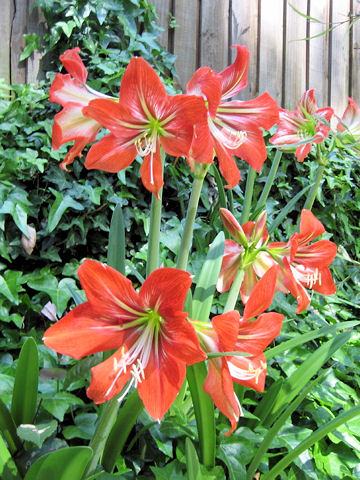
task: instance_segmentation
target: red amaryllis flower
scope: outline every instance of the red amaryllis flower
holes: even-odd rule
[[[311,150],[313,144],[320,144],[328,137],[330,130],[329,123],[334,112],[332,108],[328,107],[318,109],[314,95],[314,88],[305,92],[302,96],[294,111],[290,111],[282,109],[279,114],[280,118],[277,130],[275,134],[270,140],[272,144],[280,146],[285,145],[284,150],[289,151],[295,151],[297,161],[302,162]],[[291,148],[291,144],[296,144],[301,142],[304,144]]]
[[[81,109],[92,100],[98,98],[104,98],[107,96],[90,88],[86,83],[87,75],[87,71],[79,55],[80,50],[78,47],[67,51],[59,57],[69,74],[66,75],[58,73],[55,77],[50,89],[49,97],[50,101],[60,104],[64,107],[59,113],[55,115],[52,136],[53,149],[58,149],[61,145],[70,141],[75,140],[74,144],[59,167],[67,171],[67,165],[71,164],[76,156],[80,157],[83,149],[87,144],[94,141],[97,133],[101,127],[99,123],[90,118],[84,116]]]
[[[158,76],[151,66],[143,58],[132,58],[124,74],[120,89],[120,95],[118,104],[106,99],[93,100],[83,111],[85,115],[96,120],[112,132],[91,147],[86,159],[85,166],[89,169],[99,169],[111,172],[117,172],[129,166],[138,154],[144,158],[141,168],[141,175],[144,186],[150,191],[157,195],[163,184],[162,167],[160,152],[160,144],[166,153],[175,156],[186,156],[190,148],[193,134],[193,124],[195,120],[207,114],[203,102],[194,96],[182,95],[170,96],[166,94],[165,88]]]
[[[274,293],[278,266],[273,266],[258,283],[245,308],[242,319],[238,311],[233,311],[214,317],[210,323],[193,322],[198,333],[202,348],[209,353],[208,374],[203,386],[204,390],[210,395],[218,409],[229,418],[231,425],[228,435],[235,429],[238,418],[242,414],[240,405],[233,389],[233,381],[260,391],[264,391],[264,386],[267,366],[263,351],[268,345],[280,332],[284,316],[274,312],[262,313],[270,306]],[[213,356],[218,353],[231,352],[249,353],[251,356]],[[261,315],[254,321],[250,320],[258,315]]]
[[[348,98],[348,104],[344,112],[342,117],[337,126],[337,130],[343,133],[341,140],[344,145],[349,147],[355,154],[360,155],[360,108],[352,98]]]
[[[146,409],[154,419],[160,420],[174,400],[183,383],[186,372],[186,366],[206,359],[205,353],[201,350],[195,330],[187,320],[187,314],[183,310],[184,301],[191,284],[191,276],[187,272],[171,268],[160,268],[151,273],[137,293],[128,279],[115,270],[101,263],[86,259],[77,271],[88,301],[76,307],[44,333],[44,344],[58,352],[78,359],[87,355],[113,349],[118,350],[102,363],[92,368],[92,379],[86,394],[97,403],[105,402],[121,392],[128,383],[124,396],[133,383],[136,386]]]
[[[238,184],[240,178],[240,172],[233,157],[235,155],[243,159],[259,172],[267,156],[261,128],[270,129],[278,120],[278,105],[267,92],[255,99],[247,101],[234,100],[230,101],[225,101],[246,87],[249,57],[249,53],[246,47],[237,45],[237,56],[234,63],[220,73],[216,73],[208,67],[199,68],[187,84],[187,93],[202,96],[206,102],[208,113],[206,123],[198,121],[195,127],[195,133],[190,156],[190,165],[195,162],[212,163],[214,151],[218,159],[220,171],[228,183],[227,187],[231,188]]]
[[[247,222],[241,227],[231,213],[225,209],[220,209],[220,215],[225,227],[235,240],[226,240],[222,264],[217,286],[218,291],[223,292],[229,290],[240,268],[244,271],[244,278],[240,288],[241,299],[245,305],[259,280],[275,263],[280,266],[277,277],[276,289],[284,293],[291,293],[298,301],[297,313],[303,311],[308,305],[311,300],[305,288],[311,289],[326,295],[335,293],[336,288],[328,268],[336,254],[337,248],[335,244],[328,240],[322,240],[309,244],[315,238],[325,232],[325,228],[309,210],[302,210],[300,225],[300,233],[295,233],[287,243],[279,242],[267,244],[269,236],[265,225],[266,219],[266,212],[262,213],[256,222]]]

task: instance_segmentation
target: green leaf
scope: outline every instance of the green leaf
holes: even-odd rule
[[[185,442],[185,453],[187,472],[187,476],[188,480],[200,480],[202,479],[199,460],[194,446],[192,442],[189,437],[186,437]]]
[[[53,415],[56,418],[60,421],[63,421],[64,416],[67,411],[71,406],[76,405],[83,406],[84,402],[79,398],[72,394],[68,392],[59,392],[55,393],[47,393],[42,395],[42,404],[43,408]]]
[[[21,350],[16,370],[14,387],[11,406],[11,413],[16,425],[25,424],[29,424],[34,421],[37,404],[39,365],[37,345],[32,337],[29,337],[25,342]]]
[[[48,480],[52,479],[61,480],[81,480],[87,464],[91,457],[92,453],[91,448],[82,446],[72,447],[63,449],[44,455],[35,461],[25,476],[24,480]]]
[[[108,265],[117,270],[125,276],[125,230],[123,214],[121,205],[119,203],[115,208],[112,216],[109,235],[109,239],[108,252],[107,259]]]
[[[17,434],[22,440],[31,442],[40,448],[46,439],[52,435],[56,431],[58,423],[55,419],[51,421],[46,423],[42,423],[37,425],[27,424],[21,424],[17,429]]]
[[[351,338],[352,332],[343,332],[319,347],[315,352],[308,356],[306,360],[295,370],[293,374],[284,381],[281,388],[272,404],[271,409],[267,416],[263,421],[264,426],[271,425],[281,413],[286,406],[292,401],[300,391],[307,383],[318,371],[327,360],[342,346]],[[262,401],[266,398],[266,394]]]
[[[25,42],[25,46],[20,56],[19,61],[20,62],[21,62],[27,58],[32,54],[34,50],[39,50],[40,46],[40,37],[36,34],[24,34]]]
[[[83,210],[84,206],[78,202],[77,203],[74,199],[67,194],[64,198],[63,194],[51,188],[48,189],[54,194],[56,198],[51,207],[49,213],[47,229],[47,232],[50,233],[54,230],[59,223],[63,215],[68,208],[72,208],[76,210]]]
[[[0,275],[0,294],[1,294],[6,297],[9,301],[13,303],[18,304],[18,302],[16,296],[14,296],[9,287],[6,281],[3,276]]]
[[[9,450],[8,450],[4,441],[0,434],[0,478],[3,480],[21,480],[21,477],[19,473],[16,465],[10,454]]]
[[[16,430],[16,426],[14,421],[8,409],[0,398],[0,430],[3,436],[7,443],[9,449],[12,454],[21,448],[21,443],[17,435]]]
[[[360,415],[360,406],[356,406],[349,410],[343,412],[334,419],[318,429],[311,435],[303,441],[289,453],[278,462],[269,472],[265,473],[262,477],[263,480],[272,480],[278,478],[279,473],[281,472],[289,465],[302,453],[331,432],[335,430],[340,426],[344,424],[349,420]]]
[[[224,249],[224,233],[220,232],[211,245],[203,266],[196,287],[193,297],[192,308],[192,318],[199,321],[208,321],[211,309],[216,285],[220,271]]]

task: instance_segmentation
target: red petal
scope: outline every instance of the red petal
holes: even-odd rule
[[[236,242],[232,240],[225,240],[225,249],[220,272],[216,287],[219,292],[222,293],[229,290],[232,283],[238,271],[240,263],[240,256],[243,251],[243,247],[242,247]]]
[[[296,108],[302,115],[302,110],[301,105],[311,116],[317,109],[317,105],[315,99],[314,93],[314,89],[311,89],[304,92]]]
[[[235,95],[240,91],[247,86],[247,79],[249,59],[250,54],[248,50],[245,46],[237,45],[233,47],[237,49],[237,56],[233,64],[228,67],[220,73],[222,84],[222,99],[230,98]]]
[[[188,156],[188,160],[189,164],[193,166],[194,162],[205,163],[213,163],[214,150],[212,138],[210,134],[209,128],[207,120],[205,122],[201,122],[194,125],[194,130],[192,142],[190,150]]]
[[[241,178],[240,172],[232,155],[229,150],[225,148],[213,137],[214,147],[219,164],[219,168],[221,173],[227,182],[226,188],[232,188],[236,186],[239,182]]]
[[[217,316],[214,316],[211,322],[216,333],[218,337],[220,350],[224,352],[230,351],[234,351],[237,339],[240,316],[239,312],[234,310]]]
[[[238,419],[241,414],[239,403],[233,389],[233,382],[228,369],[226,360],[219,358],[208,361],[208,374],[204,383],[203,386],[204,391],[210,395],[215,405],[229,420],[231,424],[231,428],[226,435],[230,435],[235,430]]]
[[[149,115],[154,118],[161,118],[167,106],[168,97],[164,86],[154,69],[143,59],[139,57],[133,57],[127,67],[123,76],[120,89],[120,94],[119,103],[129,109],[133,118],[137,119],[141,121],[145,119],[150,120]]]
[[[72,102],[84,106],[88,105],[90,101],[98,98],[94,93],[90,93],[85,87],[80,84],[69,75],[65,75],[58,73],[55,77],[52,83],[49,94],[49,100],[64,106],[69,102]]]
[[[189,94],[201,96],[205,98],[208,102],[208,107],[209,113],[211,117],[215,117],[217,108],[220,103],[221,97],[221,79],[220,75],[215,72],[208,67],[203,67],[198,69],[192,77],[187,84],[186,88],[186,92]]]
[[[335,294],[336,292],[336,286],[332,278],[330,270],[327,268],[321,268],[323,269],[319,269],[318,278],[318,280],[313,284],[312,289],[322,294],[327,295]]]
[[[325,267],[329,266],[334,259],[336,255],[337,251],[337,246],[332,242],[328,240],[321,240],[310,245],[303,246],[298,248],[296,254],[294,258],[294,262],[301,264],[307,267],[311,267],[318,268]]]
[[[82,155],[82,151],[89,142],[90,141],[95,140],[93,139],[83,138],[79,138],[77,139],[76,139],[73,146],[68,153],[65,158],[60,164],[60,168],[68,172],[67,165],[72,164],[76,156],[81,157]]]
[[[98,142],[91,147],[86,157],[85,166],[88,170],[93,169],[103,170],[109,172],[118,172],[128,167],[133,161],[137,154],[135,145],[132,143],[125,143],[120,139],[111,134],[104,137]]]
[[[88,73],[79,55],[80,51],[80,47],[75,47],[77,48],[67,50],[66,52],[59,57],[66,70],[78,81],[85,85]]]
[[[159,198],[158,194],[164,183],[163,180],[163,174],[162,161],[160,151],[160,146],[158,141],[157,143],[156,151],[149,154],[144,157],[143,162],[140,169],[140,172],[143,184],[147,190],[155,194],[157,198]]]
[[[305,144],[298,147],[297,148],[295,154],[297,161],[301,163],[301,162],[305,161],[304,160],[310,152],[312,147],[312,142]]]
[[[352,98],[348,97],[348,104],[345,110],[341,119],[342,123],[338,123],[337,130],[341,132],[345,131],[345,127],[342,124],[343,122],[350,131],[354,130],[359,127],[360,123],[360,109],[356,102]]]
[[[157,356],[153,351],[150,356],[148,364],[144,370],[145,378],[138,386],[139,395],[142,400],[147,411],[154,420],[160,421],[175,399],[179,391],[183,384],[185,378],[186,372],[185,364],[168,355],[160,348]]]
[[[79,268],[78,273],[81,284],[92,307],[97,312],[101,312],[101,317],[112,319],[117,319],[121,325],[123,321],[136,319],[145,313],[139,296],[135,291],[130,280],[129,280],[116,270],[102,263],[91,260],[85,260]]]
[[[245,306],[248,301],[250,296],[255,287],[258,282],[254,269],[251,265],[250,267],[245,270],[245,273],[242,285],[240,290],[241,300]]]
[[[268,270],[262,278],[258,281],[251,294],[247,302],[245,307],[243,316],[244,320],[250,319],[255,317],[266,310],[270,305],[274,296],[277,276],[279,268],[278,265],[274,265]]]
[[[325,232],[325,229],[323,225],[315,216],[310,210],[305,209],[301,211],[300,228],[300,232],[298,238],[299,245],[304,245],[317,237]]]
[[[265,385],[265,381],[267,369],[265,356],[261,354],[255,357],[231,357],[231,361],[228,362],[229,370],[234,381],[240,384],[258,391],[263,392]]]
[[[167,316],[162,327],[162,344],[165,351],[175,358],[183,362],[188,366],[201,361],[206,360],[207,356],[205,352],[200,347],[199,339],[192,325],[186,320],[184,320],[184,316],[178,316],[178,318],[170,318]]]
[[[240,147],[233,151],[233,154],[239,157],[245,161],[254,169],[258,172],[260,172],[263,164],[267,157],[267,154],[264,140],[262,131],[258,129],[252,130],[247,130],[247,134],[243,142]]]
[[[276,336],[280,333],[284,316],[275,312],[261,314],[255,321],[247,321],[243,319],[240,320],[238,335],[238,339],[236,345],[236,350],[243,352],[249,353],[255,356],[263,352],[268,345],[274,340]]]
[[[310,302],[310,298],[307,292],[303,286],[297,281],[291,271],[290,267],[286,258],[283,259],[284,267],[279,270],[279,277],[278,279],[282,284],[291,294],[291,295],[297,299],[297,308],[296,313],[299,313],[306,309]]]
[[[87,355],[117,348],[122,344],[123,334],[119,327],[119,323],[116,318],[110,319],[105,315],[103,316],[93,309],[89,302],[86,302],[76,307],[65,316],[45,331],[43,338],[45,345],[61,354],[68,355],[76,359],[81,358]]]
[[[130,367],[125,373],[121,373],[116,380],[119,371],[116,367],[123,355],[123,350],[119,349],[111,356],[108,359],[91,369],[92,376],[90,384],[87,390],[87,396],[93,400],[97,404],[107,401],[122,391],[124,387],[131,377],[131,372]]]
[[[168,315],[178,314],[183,311],[185,299],[192,282],[191,275],[187,272],[179,269],[171,268],[159,268],[151,273],[145,281],[140,289],[139,295],[145,307],[157,311],[164,319]]]

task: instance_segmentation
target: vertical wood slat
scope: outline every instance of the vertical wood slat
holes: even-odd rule
[[[10,83],[11,70],[10,67],[11,62],[10,55],[11,29],[11,25],[13,14],[13,0],[3,0],[2,5],[2,9],[0,19],[0,28],[2,40],[2,45],[0,49],[0,78],[4,79],[5,83]]]
[[[45,19],[39,7],[37,6],[34,7],[36,0],[29,0],[29,9],[28,7],[29,14],[27,24],[27,31],[30,33],[34,33],[40,36],[40,39],[46,30]],[[45,78],[45,71],[41,67],[42,53],[38,51],[34,51],[31,56],[27,59],[26,66],[26,83],[36,83],[40,80]]]
[[[351,95],[354,100],[360,105],[360,20],[357,20],[352,27],[352,35],[353,41],[351,53],[352,59],[352,68],[351,91]],[[354,2],[353,15],[360,15],[360,2]]]
[[[13,0],[15,5],[11,31],[11,83],[26,83],[26,61],[20,62],[18,61],[25,45],[24,35],[26,32],[28,13],[28,8],[27,1],[19,0]]]
[[[169,15],[171,12],[171,0],[152,0],[151,3],[155,4],[156,11],[158,18],[157,24],[163,28],[164,30],[159,37],[158,40],[161,45],[167,49],[169,48],[168,39],[168,35]]]
[[[175,29],[174,36],[174,54],[178,56],[175,64],[181,86],[184,92],[185,91],[187,82],[191,78],[198,66],[198,53],[199,15],[198,0],[175,0],[175,14],[176,22],[179,26]]]
[[[239,93],[238,97],[243,100],[252,98],[257,95],[257,87],[258,83],[257,74],[258,31],[258,3],[253,0],[244,0],[240,1],[233,1],[232,5],[231,20],[232,25],[231,32],[231,45],[246,45],[250,53],[248,76],[248,85],[243,91]],[[235,52],[232,52],[232,58],[234,61]]]
[[[329,70],[329,39],[328,35],[322,35],[315,38],[311,38],[309,42],[309,89],[314,88],[316,101],[319,107],[323,107],[328,106],[328,92]],[[321,24],[310,20],[310,37],[325,31],[329,28],[329,12],[330,4],[329,0],[311,0],[310,16],[321,21]]]
[[[293,109],[306,89],[306,39],[306,35],[307,19],[297,13],[287,4],[285,43],[285,55],[284,75],[283,79],[284,83],[284,107],[288,109]],[[292,0],[291,4],[299,11],[306,14],[307,10],[307,0]]]
[[[267,90],[280,105],[282,98],[282,83],[283,67],[282,63],[283,41],[283,0],[261,0],[261,20],[259,36],[260,36],[260,57],[259,66],[260,74],[259,86],[260,94]]]
[[[229,40],[228,18],[229,10],[229,0],[205,0],[201,0],[200,46],[200,66],[208,66],[218,72],[226,68],[228,64]]]
[[[330,104],[334,109],[337,114],[341,116],[347,103],[347,98],[349,94],[349,83],[348,79],[349,73],[349,36],[348,23],[337,26],[332,32],[332,42],[331,57],[330,61],[332,66],[331,73],[331,91]],[[334,2],[332,19],[332,23],[340,22],[348,20],[350,9],[350,0],[343,0],[340,2]]]

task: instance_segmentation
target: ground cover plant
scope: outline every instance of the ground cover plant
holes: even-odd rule
[[[358,315],[359,284],[358,241],[360,112],[352,98],[345,113],[316,107],[316,90],[307,90],[292,111],[281,111],[268,93],[243,103],[232,98],[247,83],[248,50],[236,45],[236,61],[221,73],[205,67],[195,72],[183,96],[172,85],[173,58],[157,44],[154,9],[144,1],[114,2],[41,1],[50,30],[46,50],[55,66],[43,86],[2,86],[0,168],[0,317],[2,324],[1,353],[0,452],[2,478],[79,478],[245,478],[359,478],[359,350]]]

